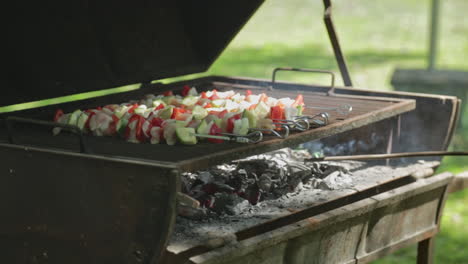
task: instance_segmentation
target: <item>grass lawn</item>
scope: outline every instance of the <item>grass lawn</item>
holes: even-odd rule
[[[355,87],[381,89],[392,89],[389,81],[395,67],[414,68],[426,68],[426,53],[428,40],[429,0],[354,0],[352,1],[335,1],[334,19]],[[206,74],[216,74],[262,78],[270,78],[272,69],[279,66],[288,66],[323,69],[338,71],[322,20],[323,5],[321,0],[268,0]],[[463,70],[468,71],[468,0],[448,0],[442,1],[441,27],[437,68]],[[442,225],[442,229],[436,244],[436,263],[468,263],[468,206],[468,190],[451,196],[447,203]],[[374,263],[415,263],[416,248],[407,248]],[[279,79],[301,82],[326,83],[328,79],[324,77],[297,73],[281,73]],[[468,169],[468,158],[446,158],[440,170],[458,172]],[[468,129],[459,131],[453,141],[451,149],[468,150]],[[468,112],[463,119],[468,128]],[[0,108],[0,111],[10,110],[15,108]],[[132,89],[132,86],[118,90]],[[77,97],[67,97],[71,101]]]

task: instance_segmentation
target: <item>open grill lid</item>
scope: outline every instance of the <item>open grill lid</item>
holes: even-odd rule
[[[13,2],[9,14],[7,30],[3,40],[7,42],[7,57],[3,64],[8,66],[6,79],[0,99],[1,106],[109,88],[187,74],[206,71],[264,0],[249,0],[227,1],[212,0],[194,1],[187,0],[167,1],[156,0],[112,1],[60,1],[56,0],[42,1],[28,1]]]

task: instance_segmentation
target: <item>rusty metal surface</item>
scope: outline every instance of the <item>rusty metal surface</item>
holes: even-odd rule
[[[133,162],[115,159],[32,148],[26,148],[0,143],[0,209],[2,213],[0,220],[0,246],[2,253],[2,263],[81,263],[155,263],[160,257],[172,228],[176,214],[175,203],[178,186],[178,173],[173,167],[163,166],[158,167],[142,162]]]
[[[415,182],[339,208],[306,219],[239,242],[233,245],[210,251],[179,262],[211,264],[220,263],[228,264],[241,263],[245,264],[258,263],[366,263],[409,244],[424,240],[436,234],[446,195],[447,186],[454,175],[447,173],[424,179],[420,179]]]

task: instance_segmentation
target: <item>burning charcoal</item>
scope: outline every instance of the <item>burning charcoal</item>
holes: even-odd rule
[[[237,169],[237,174],[240,176],[245,176],[246,179],[248,176],[248,174],[246,170],[244,169],[239,169],[238,171]]]
[[[215,201],[215,197],[207,195],[208,196],[206,196],[199,200],[200,202],[202,207],[211,209],[212,208],[213,208]]]
[[[258,187],[264,192],[269,192],[272,185],[271,174],[262,174],[259,179],[258,183]]]
[[[263,161],[265,160],[243,160],[245,161],[240,161],[237,166],[238,171],[239,170],[242,169],[246,171],[248,173],[254,173],[257,175],[261,175],[267,168],[268,170],[268,164]]]
[[[249,204],[255,205],[260,201],[261,197],[261,193],[259,187],[256,185],[252,185],[245,192],[243,197],[249,201],[251,203]]]
[[[214,179],[213,175],[209,172],[208,171],[204,171],[202,172],[198,175],[198,179],[202,181],[204,184],[211,183]]]
[[[244,199],[235,194],[220,193],[216,193],[218,194],[215,194],[215,201],[212,208],[211,209],[219,214],[225,213],[231,215],[239,214],[248,204],[248,202]]]

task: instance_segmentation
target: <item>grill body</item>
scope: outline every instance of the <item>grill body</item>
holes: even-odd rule
[[[201,156],[196,159],[176,159],[166,162],[151,158],[157,152],[177,157],[180,146],[174,146],[170,149],[144,144],[116,143],[118,139],[90,138],[88,144],[93,153],[80,153],[76,141],[51,136],[50,129],[36,128],[24,128],[18,125],[15,129],[15,144],[8,143],[7,128],[1,127],[0,155],[3,161],[0,166],[2,173],[1,209],[9,216],[1,220],[1,243],[9,252],[8,258],[17,263],[31,263],[48,258],[49,263],[62,263],[73,255],[78,263],[152,263],[162,258],[176,215],[176,196],[180,172],[198,169],[230,160],[284,147],[293,147],[310,140],[310,135],[303,137],[299,134],[290,141],[280,142],[274,140],[261,145],[239,146],[218,146],[225,150],[214,149],[214,155]],[[332,147],[342,145],[352,140],[367,142],[364,146],[346,150],[346,154],[397,152],[446,149],[454,128],[459,102],[455,97],[336,88],[335,94],[358,98],[393,98],[414,100],[416,107],[415,111],[395,113],[387,118],[370,119],[365,123],[351,123],[330,134],[318,134],[314,139],[321,144]],[[91,99],[5,114],[44,120],[49,119],[58,107],[70,112],[77,108],[88,108],[137,98],[145,94],[180,88],[182,83],[158,84],[127,93],[110,95]],[[329,242],[341,236],[343,229],[336,229],[337,234],[332,236],[326,227],[271,247],[260,248],[254,247],[255,251],[232,259],[233,263],[258,260],[254,255],[264,255],[264,263],[283,258],[300,259],[309,250],[307,245],[316,243],[312,238],[323,232],[330,235]],[[377,217],[371,205],[364,206],[366,211],[360,216],[349,216],[349,230],[356,230],[353,223],[361,229],[370,225],[377,225],[389,215],[395,215],[407,209],[403,201],[394,205],[382,206]],[[221,84],[233,88],[244,86],[265,88],[272,85],[270,81],[214,76],[182,82],[189,85],[208,87]],[[412,216],[424,212],[434,220],[440,209],[444,189],[438,184],[428,195],[432,201],[427,207],[423,202],[414,204],[417,209],[407,212]],[[303,90],[312,91],[322,96],[328,91],[329,87],[276,82],[273,89],[292,96]],[[431,220],[416,227],[406,227],[413,232],[435,232],[435,222]],[[377,248],[360,250],[369,256],[391,244],[390,240]],[[216,251],[208,254],[216,263],[225,258]],[[237,246],[247,251],[250,239]],[[379,134],[380,139],[373,143],[368,141]],[[263,236],[259,236],[263,243],[272,243]],[[304,245],[295,250],[291,247],[299,243]],[[329,223],[334,227],[333,221],[324,219],[323,224]],[[206,257],[200,256],[199,262],[204,263]],[[418,185],[411,185],[415,193]],[[277,227],[279,233],[284,227]],[[448,182],[444,177],[440,182]],[[374,241],[371,235],[367,240]]]

